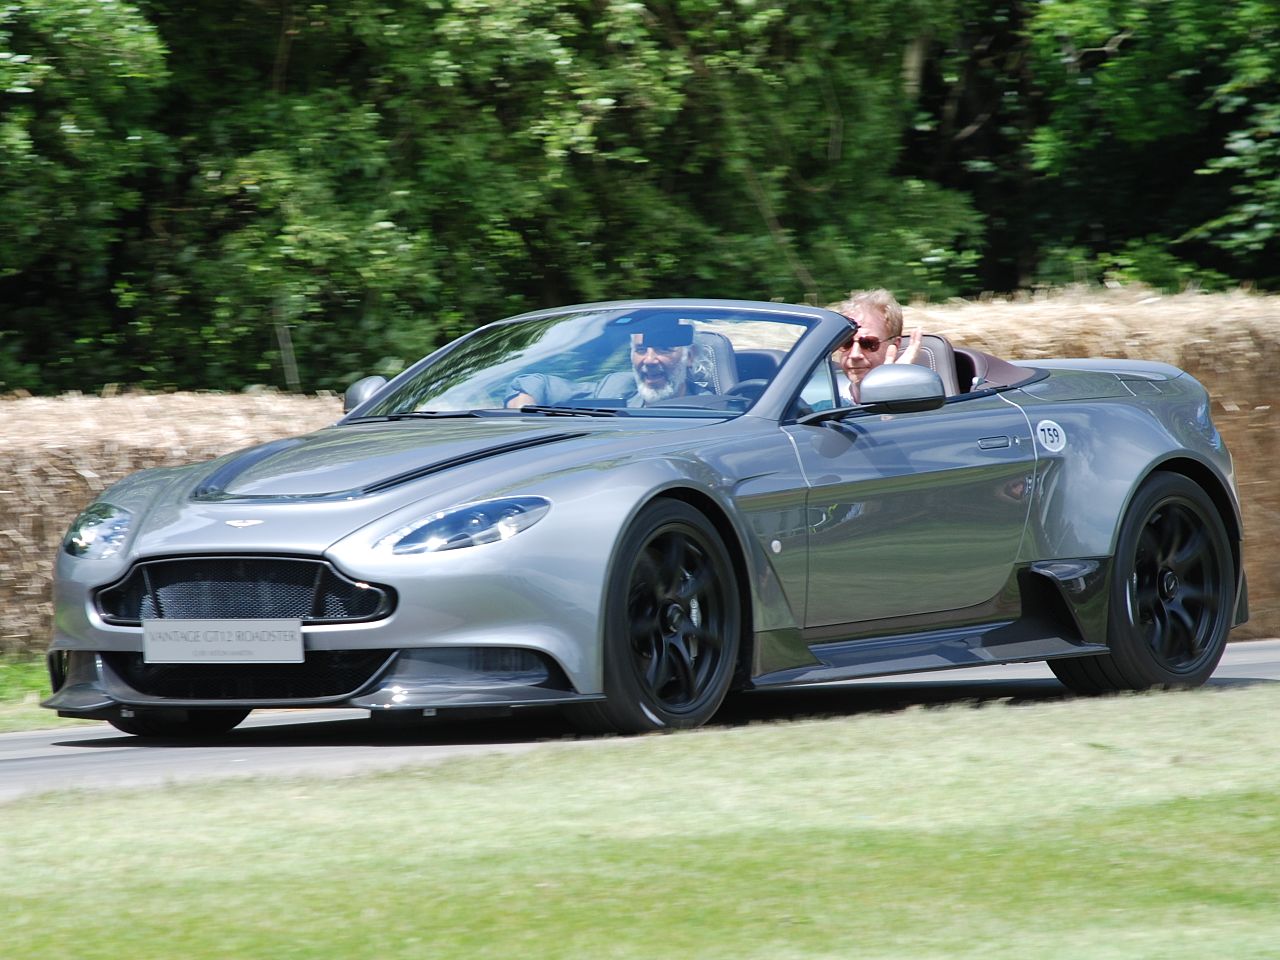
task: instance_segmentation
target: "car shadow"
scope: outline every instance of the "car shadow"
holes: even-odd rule
[[[221,736],[194,739],[137,737],[125,734],[62,740],[56,745],[94,749],[185,749],[233,747],[254,749],[496,745],[600,738],[583,734],[552,709],[532,709],[501,718],[441,719],[400,719],[386,717],[320,718],[308,711],[298,711],[296,722],[275,714],[270,724],[256,725],[252,721]],[[730,695],[708,728],[728,728],[761,723],[780,723],[894,712],[920,707],[983,707],[995,705],[1017,708],[1044,702],[1068,700],[1076,697],[1055,679],[966,680],[932,679],[923,680],[884,679],[745,692]],[[1280,682],[1267,678],[1212,678],[1206,686],[1213,688]]]

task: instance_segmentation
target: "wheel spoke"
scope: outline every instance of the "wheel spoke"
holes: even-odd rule
[[[1208,539],[1204,531],[1199,529],[1193,529],[1172,554],[1169,560],[1169,566],[1181,579],[1185,578],[1188,572],[1197,568],[1201,565],[1208,546]]]
[[[646,683],[656,698],[662,699],[662,691],[672,677],[672,668],[666,644],[660,641],[656,644],[652,657],[644,674]]]
[[[1146,567],[1156,567],[1160,562],[1162,553],[1159,533],[1156,523],[1158,518],[1153,518],[1143,529],[1138,540],[1135,561],[1135,566],[1140,570]]]
[[[1150,619],[1154,616],[1153,610],[1158,603],[1158,592],[1154,584],[1142,583],[1134,590],[1134,599],[1138,623]]]
[[[656,589],[662,578],[662,559],[651,546],[641,553],[637,560],[632,576],[633,588],[639,585],[651,593]]]
[[[1163,658],[1167,658],[1169,654],[1170,635],[1171,631],[1167,611],[1162,603],[1156,603],[1151,610],[1151,625],[1150,644],[1153,650]]]
[[[651,616],[640,620],[633,620],[630,625],[630,639],[632,648],[638,653],[645,656],[654,656],[656,651],[660,646],[660,634],[655,620]]]
[[[685,632],[692,648],[701,652],[705,656],[707,651],[718,651],[723,648],[724,640],[718,633],[711,629],[689,625]]]
[[[1159,560],[1162,565],[1168,565],[1185,541],[1188,529],[1183,511],[1176,506],[1168,505],[1159,513],[1159,532],[1161,547]]]
[[[1216,612],[1220,608],[1221,598],[1217,593],[1205,590],[1195,585],[1185,585],[1180,596],[1180,601],[1185,605],[1193,606],[1203,612],[1211,614]]]
[[[690,702],[698,695],[693,658],[687,642],[687,638],[682,634],[675,634],[667,642],[668,660],[671,665],[672,678],[676,683],[679,702]]]
[[[633,630],[652,630],[656,627],[657,605],[652,592],[643,585],[633,585],[632,593],[628,603],[628,620]]]
[[[687,549],[687,542],[682,536],[668,535],[661,544],[659,583],[665,596],[674,596],[684,575]]]
[[[1170,604],[1168,608],[1170,635],[1168,646],[1169,654],[1171,660],[1179,653],[1189,657],[1197,653],[1197,635],[1195,619],[1180,602]]]

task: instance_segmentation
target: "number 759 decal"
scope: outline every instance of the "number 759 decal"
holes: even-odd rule
[[[1036,427],[1036,436],[1040,444],[1049,452],[1060,452],[1065,448],[1067,441],[1065,430],[1057,423],[1051,420],[1041,420]]]

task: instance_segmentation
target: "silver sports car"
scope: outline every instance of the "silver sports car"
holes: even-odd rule
[[[176,736],[226,732],[255,708],[355,707],[398,717],[490,714],[555,705],[586,728],[629,732],[698,726],[713,716],[729,691],[1004,662],[1046,660],[1065,685],[1081,693],[1202,684],[1216,667],[1231,627],[1247,618],[1240,515],[1230,455],[1211,419],[1207,391],[1188,374],[1162,363],[1102,359],[1014,363],[927,336],[917,364],[883,364],[864,377],[857,405],[832,358],[853,333],[847,319],[823,309],[764,302],[643,299],[542,310],[482,326],[390,380],[364,379],[346,394],[346,415],[331,427],[189,466],[142,471],[113,486],[74,521],[58,552],[49,707],[65,716],[99,718],[135,735]]]

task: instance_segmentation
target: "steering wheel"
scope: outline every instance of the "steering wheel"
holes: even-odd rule
[[[769,384],[770,380],[761,378],[740,381],[732,387],[725,391],[723,395],[742,397],[753,401],[759,398]]]

